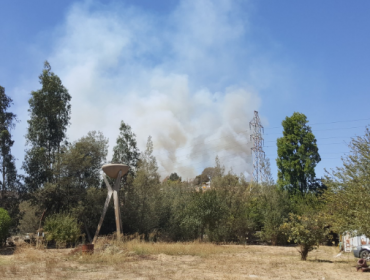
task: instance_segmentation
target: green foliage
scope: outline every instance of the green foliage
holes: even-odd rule
[[[47,232],[46,239],[49,241],[54,240],[58,246],[63,245],[70,243],[75,243],[81,235],[80,225],[75,217],[72,217],[70,214],[61,213],[55,214],[50,216],[46,218],[44,226],[44,231]]]
[[[56,157],[56,161],[53,176],[58,178],[58,183],[44,183],[43,187],[32,194],[33,201],[37,203],[42,209],[47,209],[50,213],[64,211],[70,212],[73,208],[78,206],[80,202],[86,197],[86,192],[89,187],[96,188],[100,186],[100,177],[101,167],[106,160],[108,140],[104,138],[103,133],[93,131],[70,145],[61,147],[61,153]]]
[[[58,157],[58,165],[55,174],[60,178],[60,184],[66,185],[70,185],[76,188],[86,188],[92,186],[99,187],[101,178],[100,180],[101,167],[106,162],[106,158],[108,151],[108,141],[101,132],[91,131],[88,134],[72,144],[64,148],[62,152]]]
[[[70,103],[71,97],[58,76],[51,72],[51,68],[47,60],[44,65],[44,69],[39,78],[42,88],[31,93],[32,97],[29,100],[30,110],[29,108],[30,118],[28,121],[28,131],[26,136],[27,142],[31,147],[26,153],[25,160],[23,164],[23,168],[27,174],[25,179],[26,185],[31,192],[42,187],[44,183],[55,183],[58,177],[53,176],[54,166],[56,162],[56,158],[59,154],[62,141],[66,138],[66,130],[69,123],[71,111],[71,107]]]
[[[354,138],[349,145],[350,149],[350,154],[342,159],[343,163],[343,167],[338,168],[327,174],[325,182],[329,189],[324,193],[323,198],[327,203],[326,208],[327,215],[335,231],[341,233],[347,231],[357,231],[357,234],[364,234],[370,237],[370,146],[370,133],[369,128],[366,128],[365,135]]]
[[[135,178],[129,176],[127,181],[128,181],[122,197],[123,203],[123,207],[121,208],[123,220],[123,226],[125,230],[131,233],[137,233],[144,234],[147,238],[150,232],[151,232],[159,228],[160,216],[161,196],[160,191],[161,187],[159,179],[158,169],[155,157],[152,155],[153,151],[153,144],[150,136],[148,140],[145,152],[141,154],[140,162],[136,174]]]
[[[261,184],[263,185],[267,185],[269,186],[274,185],[274,181],[273,177],[271,173],[270,161],[268,157],[263,156],[263,157],[259,159],[260,169],[262,181]]]
[[[237,176],[230,172],[224,176],[223,172],[224,168],[220,164],[220,163],[216,157],[216,165],[215,170],[218,175],[213,177],[211,188],[215,190],[218,195],[220,208],[223,212],[217,227],[213,230],[209,230],[208,233],[211,240],[219,242],[245,242],[246,238],[252,238],[252,236],[258,227],[258,222],[260,214],[258,210],[258,196],[257,189],[252,190],[250,184],[246,182],[242,176]]]
[[[175,172],[176,173],[172,173],[169,178],[169,180],[174,181],[180,181],[181,183],[181,177]]]
[[[163,184],[161,193],[162,217],[162,230],[165,236],[172,240],[192,240],[206,236],[210,241],[217,242],[245,242],[246,238],[252,238],[255,231],[260,228],[261,213],[259,207],[259,195],[258,188],[251,190],[250,184],[246,182],[243,176],[237,176],[231,172],[225,175],[224,169],[217,157],[215,167],[211,168],[213,174],[211,188],[206,190],[199,190],[199,187],[186,182],[174,184],[168,181]]]
[[[186,228],[192,228],[197,229],[199,238],[203,241],[203,237],[206,231],[212,233],[218,226],[224,214],[222,202],[218,194],[215,190],[208,190],[203,192],[192,192],[192,197],[190,203],[186,208],[184,217],[182,221],[182,225]]]
[[[272,245],[285,244],[287,239],[285,235],[281,230],[280,227],[288,216],[291,209],[291,205],[287,191],[279,189],[276,185],[265,185],[261,191],[259,199],[259,206],[261,213],[261,220],[262,228],[259,235],[262,241],[271,242]]]
[[[310,212],[303,215],[299,215],[291,213],[289,215],[289,220],[283,224],[282,223],[281,229],[288,237],[288,242],[292,241],[300,246],[300,250],[301,260],[306,260],[308,253],[316,247],[318,247],[321,242],[323,242],[329,233],[326,220],[322,215],[315,213]]]
[[[15,126],[16,119],[16,115],[8,110],[12,103],[12,99],[5,94],[5,89],[0,86],[0,171],[1,175],[0,179],[0,206],[9,212],[12,218],[12,228],[16,230],[16,226],[19,216],[18,206],[19,202],[19,196],[22,190],[22,185],[15,166],[15,159],[11,153],[11,149],[14,143],[12,139],[12,133],[11,133]]]
[[[0,208],[0,246],[4,244],[8,235],[9,229],[11,225],[11,219],[8,213],[9,212],[2,208]]]
[[[194,189],[186,182],[181,183],[177,181],[175,182],[167,181],[162,187],[161,195],[162,207],[160,225],[164,236],[170,240],[180,241],[193,240],[199,237],[197,222],[193,222],[188,218],[189,210],[188,211],[189,206],[192,202]]]
[[[86,192],[81,197],[76,206],[71,209],[71,214],[78,219],[81,223],[89,241],[92,241],[95,232],[101,216],[102,210],[107,194],[107,190],[102,188],[90,187],[86,189]],[[114,213],[114,208],[111,202],[106,215],[104,222],[104,227],[101,229],[100,234],[107,234],[111,233],[116,230],[115,224]]]
[[[280,188],[288,190],[291,194],[298,193],[306,193],[311,191],[311,186],[315,179],[315,167],[321,160],[316,142],[316,139],[311,130],[310,126],[307,125],[308,121],[305,115],[300,113],[295,112],[291,117],[287,117],[282,123],[284,129],[283,133],[283,137],[277,139],[278,157],[276,161],[278,169],[278,184]]]
[[[122,121],[119,129],[120,133],[116,141],[116,145],[113,149],[113,154],[112,163],[116,163],[125,164],[130,167],[128,174],[135,177],[135,173],[138,167],[140,157],[140,153],[137,147],[136,136],[131,130],[131,126]]]
[[[215,168],[213,167],[207,167],[202,171],[201,175],[198,176],[199,180],[198,184],[200,184],[208,182],[214,177],[215,173]]]
[[[32,205],[30,201],[22,201],[19,205],[19,209],[21,216],[18,227],[19,232],[23,234],[28,233],[33,233],[38,229],[40,224],[40,220],[42,212],[36,205]]]

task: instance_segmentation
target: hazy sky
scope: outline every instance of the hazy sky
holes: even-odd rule
[[[353,136],[362,135],[370,119],[368,107],[370,99],[370,2],[366,0],[348,1],[334,0],[330,1],[262,0],[205,1],[201,0],[173,1],[58,1],[36,0],[31,1],[1,0],[0,5],[0,84],[14,100],[13,110],[20,120],[14,133],[15,144],[13,150],[20,168],[24,155],[28,113],[28,100],[32,91],[40,88],[38,77],[42,70],[44,61],[48,60],[54,73],[59,76],[72,97],[72,113],[71,124],[67,133],[70,141],[75,141],[91,130],[101,130],[109,139],[110,159],[121,119],[130,124],[137,136],[139,147],[143,149],[149,134],[153,137],[155,153],[159,163],[161,175],[165,176],[175,171],[185,178],[196,176],[207,166],[213,166],[215,156],[219,155],[226,167],[247,174],[251,172],[251,162],[248,123],[252,119],[254,110],[258,110],[265,129],[265,152],[271,161],[273,174],[276,179],[276,139],[282,132],[281,121],[295,111],[306,114],[317,139],[322,159],[315,172],[322,177],[324,168],[329,169],[341,165],[340,157],[348,151],[347,144]]]

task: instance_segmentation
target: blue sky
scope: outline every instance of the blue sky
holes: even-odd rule
[[[111,150],[117,136],[120,119],[129,122],[137,136],[140,147],[144,147],[148,135],[152,135],[161,175],[176,171],[185,178],[192,177],[214,162],[214,158],[217,153],[228,168],[232,167],[237,173],[251,170],[250,144],[247,129],[254,110],[258,110],[265,127],[265,152],[271,160],[273,174],[276,178],[276,138],[281,136],[281,120],[295,112],[305,113],[317,138],[322,159],[315,172],[322,177],[324,168],[330,169],[341,165],[340,157],[348,150],[347,145],[351,137],[364,134],[365,127],[370,121],[369,105],[370,49],[370,1],[271,1],[89,1],[2,1],[0,3],[0,83],[14,100],[13,108],[20,120],[14,133],[15,143],[13,151],[20,167],[24,155],[28,102],[31,91],[39,89],[38,76],[41,72],[44,60],[48,60],[54,72],[60,77],[72,96],[72,123],[68,131],[69,140],[75,141],[91,130],[100,130],[108,137]]]

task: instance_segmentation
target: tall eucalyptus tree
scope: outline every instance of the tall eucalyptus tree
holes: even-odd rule
[[[62,142],[66,140],[66,130],[69,123],[71,112],[71,107],[70,103],[71,97],[67,90],[63,85],[60,78],[52,72],[50,64],[46,61],[44,64],[44,69],[39,77],[40,83],[43,86],[39,90],[31,92],[31,97],[29,100],[30,109],[29,107],[30,118],[28,121],[28,131],[26,135],[27,143],[30,147],[26,152],[25,160],[23,164],[23,168],[27,174],[25,181],[27,187],[30,192],[39,189],[45,182],[54,183],[58,179],[54,175],[55,161],[60,150]]]

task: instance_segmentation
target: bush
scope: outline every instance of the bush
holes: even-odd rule
[[[11,223],[11,219],[8,213],[5,209],[1,208],[0,209],[0,246],[2,246],[5,242],[8,235],[9,230]]]
[[[65,245],[69,243],[75,243],[81,235],[80,225],[77,220],[77,219],[68,214],[61,213],[59,214],[55,214],[46,218],[44,227],[44,231],[47,232],[46,239],[49,241],[54,240],[57,246]]]
[[[19,205],[19,210],[21,215],[21,219],[19,221],[18,229],[20,233],[24,234],[27,233],[33,233],[38,229],[40,222],[40,218],[42,213],[37,206],[33,205],[32,205],[30,201],[22,201]]]
[[[299,252],[301,256],[301,260],[306,260],[308,253],[314,249],[319,246],[319,244],[325,240],[330,231],[326,224],[325,218],[319,214],[310,213],[302,215],[298,215],[291,213],[289,215],[289,220],[282,225],[281,228],[285,233],[289,237],[288,242],[292,241],[300,246]]]

